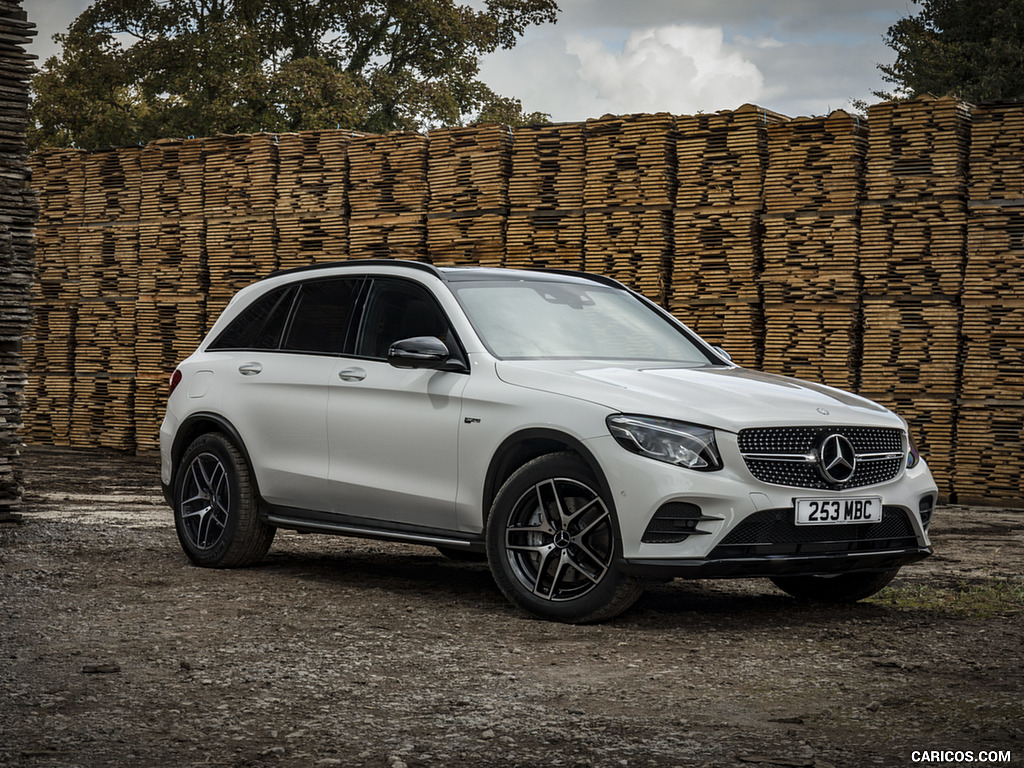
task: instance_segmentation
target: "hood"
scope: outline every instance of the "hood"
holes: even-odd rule
[[[572,397],[603,405],[613,411],[680,420],[735,432],[750,426],[831,424],[838,425],[903,427],[902,420],[884,407],[848,392],[801,380],[734,367],[675,368],[658,366],[632,367],[588,361],[500,361],[495,364],[498,377],[509,384]]]

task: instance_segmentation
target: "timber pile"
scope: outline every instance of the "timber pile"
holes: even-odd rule
[[[869,121],[871,129],[866,172],[867,198],[872,201],[884,201],[896,199],[918,200],[949,197],[962,200],[967,192],[967,151],[971,134],[971,114],[969,106],[964,102],[950,97],[937,98],[925,95],[908,102],[886,102],[869,107]]]
[[[73,390],[75,339],[79,302],[79,241],[84,215],[84,152],[78,150],[48,151],[36,153],[32,158],[32,182],[40,201],[40,216],[35,238],[38,267],[32,294],[33,324],[22,348],[30,374],[26,391],[25,425],[22,433],[26,442],[69,446]]]
[[[133,379],[136,369],[135,344],[137,337],[135,310],[139,281],[138,222],[141,209],[141,147],[87,153],[84,158],[84,220],[78,236],[78,280],[79,300],[74,337],[74,397],[71,413],[70,441],[73,446],[101,445],[105,447],[127,450],[135,448],[133,399]],[[118,397],[107,402],[108,395]]]
[[[763,364],[766,370],[805,378],[848,389],[856,387],[860,350],[860,281],[858,277],[859,217],[857,211],[863,195],[863,169],[867,145],[867,125],[858,118],[839,110],[824,118],[805,118],[768,125],[768,160],[765,177],[763,270],[760,275],[765,321],[765,348]]]
[[[17,519],[13,512],[21,502],[21,471],[18,458],[21,439],[18,434],[23,419],[27,377],[22,340],[31,323],[30,299],[35,257],[32,233],[38,214],[37,199],[27,188],[30,172],[25,144],[29,82],[34,69],[31,64],[32,57],[24,50],[37,32],[18,2],[3,0],[0,4],[0,161],[4,166],[0,178],[0,378],[4,382],[0,394],[0,520]]]
[[[499,267],[504,265],[506,227],[508,211],[508,188],[511,165],[512,134],[508,126],[482,125],[468,128],[444,129],[432,132],[429,137],[428,181],[429,195],[427,226],[427,251],[429,261],[438,266],[471,265]]]
[[[604,118],[587,121],[585,129],[586,174],[583,200],[585,212],[584,266],[586,270],[612,277],[642,293],[662,306],[667,298],[669,271],[672,253],[672,209],[676,186],[675,142],[675,116],[659,113]]]
[[[509,194],[510,213],[508,219],[506,249],[506,266],[516,268],[540,267],[558,269],[583,270],[584,219],[582,211],[586,171],[584,129],[579,123],[568,124],[536,125],[516,128],[512,149]]]
[[[349,223],[349,257],[354,258],[394,258],[427,260],[427,233],[426,214],[429,199],[428,166],[429,140],[425,135],[410,133],[394,133],[382,136],[366,136],[353,140],[349,150],[349,196],[351,215]]]
[[[141,179],[142,195],[138,248],[138,293],[134,308],[137,335],[134,345],[136,371],[133,397],[136,449],[157,450],[159,446],[158,432],[164,409],[169,377],[178,362],[194,350],[206,327],[205,223],[203,219],[204,201],[204,142],[198,139],[156,141],[143,148],[141,159]]]
[[[897,410],[907,418],[945,496],[952,492],[953,451],[961,366],[960,307],[966,252],[967,205],[966,200],[970,115],[967,105],[950,98],[923,97],[910,102],[878,104],[868,110],[871,128],[866,169],[867,201],[862,211],[861,244],[861,274],[864,280],[864,348],[860,392]]]
[[[1024,104],[995,103],[978,106],[974,111],[970,164],[971,169],[967,259],[963,295],[963,329],[965,356],[957,441],[956,487],[961,499],[1024,505],[1024,489],[1020,469],[1024,464],[1024,299]]]
[[[265,134],[247,135],[223,136],[205,141],[204,208],[207,224],[206,253],[209,288],[207,298],[207,323],[211,326],[230,299],[239,289],[278,269],[275,219],[276,197],[277,142],[273,136]]]
[[[763,259],[761,222],[764,178],[768,158],[767,127],[788,120],[782,116],[749,104],[735,110],[677,118],[677,189],[674,216],[674,254],[671,265],[671,294],[668,298],[668,308],[711,342],[725,347],[739,364],[760,368],[763,358],[764,320],[758,284]]]
[[[275,209],[276,241],[276,269],[285,269],[347,258],[348,242],[346,183],[348,172],[348,147],[356,135],[340,131],[308,131],[275,136],[276,157],[276,205]]]

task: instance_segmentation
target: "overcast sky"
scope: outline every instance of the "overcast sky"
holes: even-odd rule
[[[482,79],[501,95],[520,97],[525,110],[549,113],[555,122],[578,121],[607,114],[661,111],[682,114],[732,109],[749,102],[792,117],[827,114],[834,109],[849,109],[852,98],[875,102],[872,91],[884,89],[876,64],[893,62],[895,53],[884,44],[884,35],[892,23],[919,10],[910,0],[558,0],[562,10],[557,24],[530,29],[514,50],[497,52],[482,62]],[[51,39],[89,5],[89,0],[23,0],[23,6],[40,31],[30,50],[43,60],[59,51]]]

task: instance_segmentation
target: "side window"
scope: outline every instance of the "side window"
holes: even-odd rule
[[[244,309],[213,342],[207,349],[278,349],[282,334],[288,315],[294,290],[292,286],[285,286],[261,296]]]
[[[309,281],[300,285],[291,322],[282,347],[288,351],[332,354],[342,354],[345,350],[345,343],[360,283],[360,279],[340,278]]]
[[[364,314],[356,350],[357,356],[385,359],[389,348],[397,340],[421,336],[434,336],[445,342],[454,354],[458,354],[447,320],[433,297],[421,286],[402,280],[386,278],[379,278],[374,280]]]

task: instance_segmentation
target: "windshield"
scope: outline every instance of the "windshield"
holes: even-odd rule
[[[452,284],[452,288],[481,339],[494,356],[503,359],[545,359],[562,358],[665,362],[690,366],[705,365],[713,361],[683,331],[626,291],[597,285],[535,280],[487,280]]]

